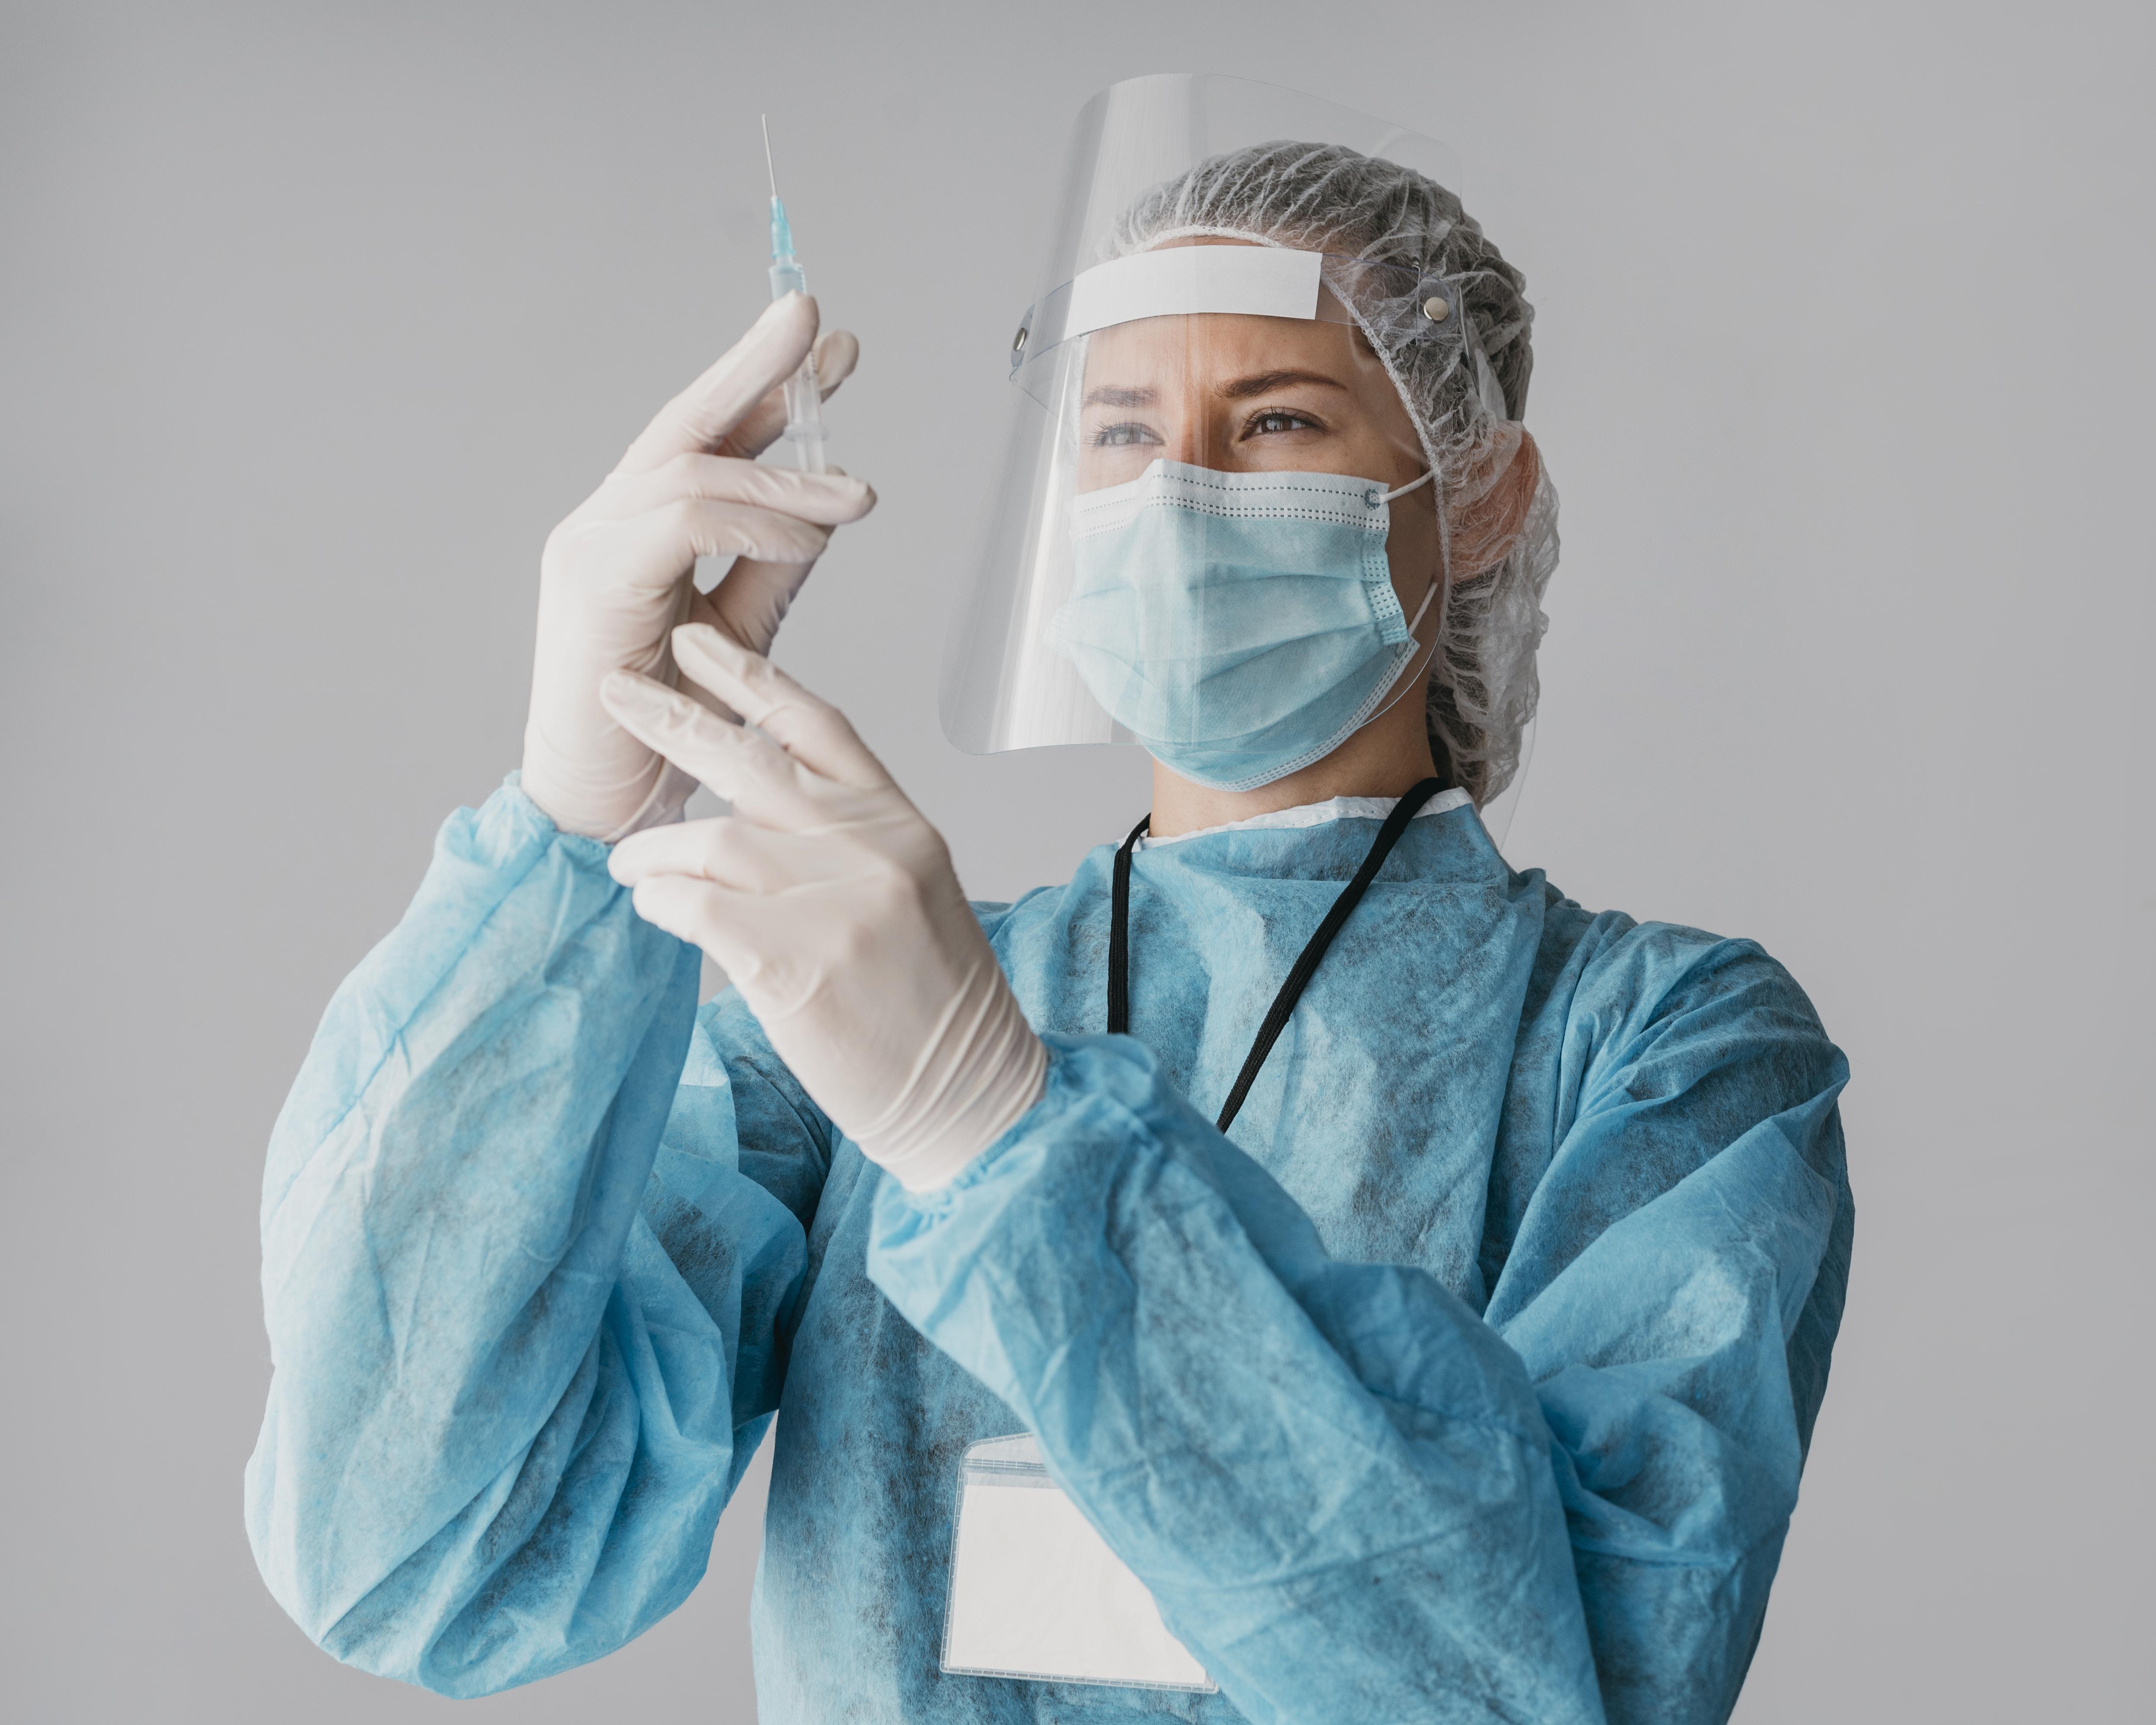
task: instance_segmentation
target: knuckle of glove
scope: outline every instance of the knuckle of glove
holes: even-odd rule
[[[656,512],[670,536],[694,544],[702,535],[703,517],[697,498],[676,495],[657,506]]]
[[[884,814],[876,824],[875,844],[879,850],[921,884],[956,875],[947,844],[939,830],[907,804]]]
[[[707,495],[704,476],[705,465],[709,459],[692,451],[684,451],[669,458],[660,467],[654,476],[660,488],[679,498],[693,498]]]
[[[792,1017],[810,1004],[826,968],[811,961],[800,952],[783,950],[768,951],[759,948],[752,953],[746,965],[728,973],[754,1013],[768,1029],[772,1022]],[[779,1047],[782,1058],[786,1057],[786,1048]]]
[[[716,881],[753,888],[762,886],[759,877],[765,872],[753,849],[751,834],[737,818],[725,818],[708,823],[710,829],[699,848],[696,865],[706,877]]]
[[[587,554],[593,538],[593,523],[581,511],[562,520],[548,535],[542,551],[541,565],[542,578],[556,581],[577,578],[588,558]]]
[[[864,897],[848,907],[848,912],[834,917],[826,927],[819,943],[825,968],[834,974],[856,974],[872,972],[888,946],[897,917],[888,906],[880,906]]]
[[[886,927],[925,923],[927,897],[922,878],[900,857],[875,853],[856,877],[855,915],[850,920],[865,927]]]

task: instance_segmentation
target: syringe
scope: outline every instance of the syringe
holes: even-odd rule
[[[825,467],[819,388],[814,349],[783,386],[787,417],[784,435],[796,467],[805,472],[823,472]],[[792,292],[807,293],[805,274],[795,254],[787,214],[777,191],[766,116],[762,117],[771,192],[772,263],[768,272],[773,300]]]

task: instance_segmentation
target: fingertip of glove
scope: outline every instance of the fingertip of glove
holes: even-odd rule
[[[819,373],[826,393],[844,381],[858,362],[860,347],[858,337],[850,330],[839,329],[824,332],[816,341],[815,351]]]
[[[798,290],[790,291],[769,303],[757,318],[756,327],[773,326],[795,322],[806,322],[813,330],[819,321],[819,309],[813,296]]]
[[[789,490],[826,493],[845,501],[860,501],[865,506],[872,506],[877,495],[868,482],[834,466],[817,473],[804,473],[788,468],[759,468],[759,472],[774,475],[771,482]]]

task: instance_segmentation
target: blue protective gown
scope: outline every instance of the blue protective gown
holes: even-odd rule
[[[274,1385],[247,1482],[248,1527],[262,1574],[305,1631],[340,1659],[455,1696],[499,1690],[606,1654],[680,1604],[703,1574],[716,1518],[775,1412],[780,1415],[753,1628],[763,1721],[1719,1721],[1730,1710],[1759,1631],[1842,1306],[1852,1225],[1836,1100],[1846,1069],[1799,988],[1757,945],[1584,910],[1499,858],[1469,809],[1416,818],[1318,971],[1226,1140],[1210,1124],[1282,976],[1375,835],[1370,818],[1221,831],[1140,850],[1132,897],[1132,1038],[1102,1035],[1111,851],[1092,852],[1070,883],[979,914],[1051,1060],[1043,1100],[944,1192],[911,1198],[833,1129],[730,993],[697,1009],[698,953],[637,918],[595,841],[562,836],[513,785],[449,821],[410,911],[336,993],[274,1135],[261,1215]],[[1030,1429],[1057,1478],[1219,1685],[1216,1695],[948,1675],[938,1665],[961,1452],[973,1441]]]

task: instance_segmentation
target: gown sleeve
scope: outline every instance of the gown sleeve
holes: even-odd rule
[[[259,1570],[281,1605],[316,1642],[344,1661],[456,1697],[490,1692],[597,1658],[680,1604],[702,1575],[717,1519],[776,1409],[805,1257],[804,1230],[829,1159],[829,1131],[728,996],[697,1012],[698,952],[638,918],[595,841],[561,834],[513,785],[449,821],[410,910],[335,995],[273,1134],[262,1199],[263,1291],[275,1376],[246,1482],[246,1525]]]
[[[1581,983],[1544,1078],[1548,1167],[1522,1213],[1486,1312],[1479,1314],[1420,1268],[1333,1260],[1294,1201],[1173,1091],[1142,1045],[1122,1037],[1052,1037],[1049,1086],[1037,1107],[940,1194],[880,1189],[870,1273],[907,1317],[1025,1420],[1059,1483],[1153,1594],[1167,1624],[1250,1720],[1722,1721],[1730,1711],[1756,1641],[1833,1335],[1848,1258],[1849,1206],[1836,1105],[1846,1068],[1794,983],[1755,946],[1635,933]]]

